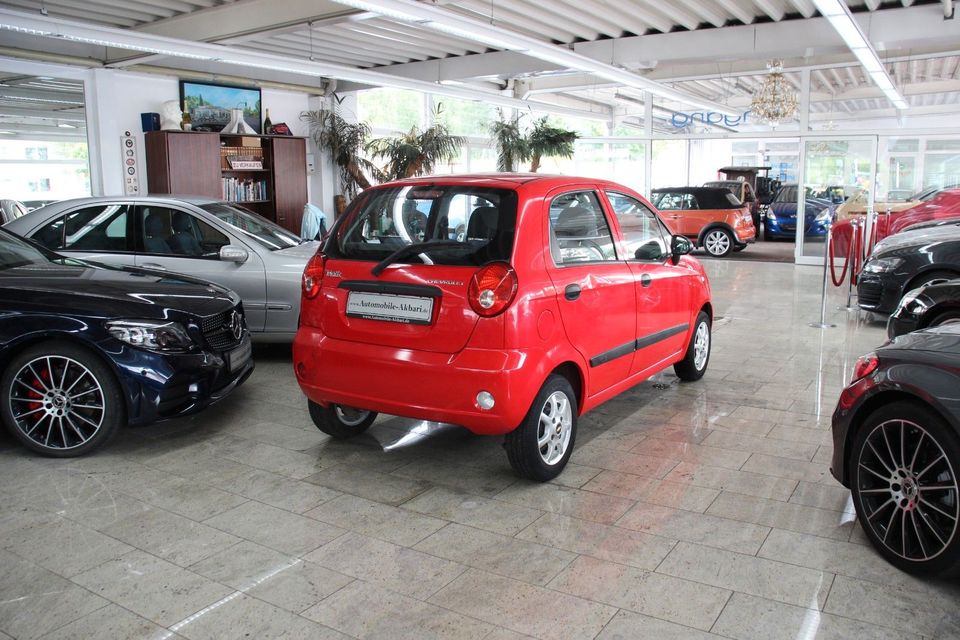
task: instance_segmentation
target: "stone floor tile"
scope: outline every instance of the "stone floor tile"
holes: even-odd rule
[[[109,602],[94,593],[34,564],[5,551],[0,551],[0,630],[14,638],[31,640],[80,618],[109,604]]]
[[[342,494],[331,489],[307,482],[296,480],[264,470],[250,468],[248,471],[228,479],[221,483],[214,481],[214,483],[226,490],[268,505],[296,513],[303,513]]]
[[[542,511],[508,503],[498,500],[492,500],[471,494],[454,491],[443,487],[435,487],[403,504],[401,508],[426,515],[510,536],[518,533],[542,515]]]
[[[603,631],[597,636],[596,640],[636,640],[640,638],[647,638],[659,640],[719,640],[720,636],[698,630],[694,628],[631,612],[621,610],[605,627]]]
[[[658,572],[751,595],[755,595],[798,606],[816,609],[822,608],[834,577],[832,573],[814,570],[737,553],[680,542],[658,568]]]
[[[929,591],[859,580],[840,575],[835,581],[825,607],[825,612],[876,625],[886,626],[907,633],[936,638],[937,631],[953,621],[957,611],[957,596],[951,599],[930,597]]]
[[[588,444],[582,447],[576,447],[570,459],[579,464],[597,468],[632,473],[643,476],[662,478],[677,464],[678,460],[650,456],[629,452],[619,451],[608,449],[595,445]]]
[[[810,507],[798,504],[723,492],[711,505],[706,513],[734,520],[843,540],[848,540],[853,524],[851,514],[842,512]]]
[[[545,584],[574,560],[577,554],[522,539],[509,537],[457,524],[451,523],[416,545],[414,549],[462,564],[533,584]]]
[[[559,513],[580,519],[609,524],[614,522],[634,504],[633,500],[565,487],[553,484],[538,484],[523,480],[518,482],[496,495],[496,499],[518,505],[553,513]]]
[[[420,599],[426,599],[465,571],[468,567],[414,550],[354,533],[348,533],[307,555],[305,559],[337,572],[373,583],[391,590]]]
[[[431,485],[425,481],[402,478],[345,464],[340,464],[319,472],[304,479],[305,481],[323,486],[345,493],[396,506],[426,491]]]
[[[749,456],[748,452],[738,448],[722,448],[722,445],[714,445],[710,443],[711,436],[704,440],[702,444],[683,443],[654,437],[649,437],[632,448],[629,452],[649,456],[734,469],[740,468]]]
[[[176,564],[185,567],[236,544],[239,538],[204,524],[158,509],[151,509],[144,512],[130,515],[103,529],[103,533]]]
[[[343,529],[263,504],[251,501],[205,521],[207,525],[285,553],[301,556],[336,538],[343,533]]]
[[[149,640],[180,640],[182,637],[115,604],[110,604],[43,636],[43,640],[115,640],[126,639]]]
[[[61,576],[68,577],[99,565],[108,560],[115,559],[132,550],[131,546],[82,525],[62,518],[55,521],[19,529],[3,537],[2,547],[17,554]]]
[[[169,627],[230,595],[233,590],[199,575],[141,551],[134,551],[119,559],[111,561],[74,577],[73,581],[137,614],[162,626]]]
[[[616,608],[537,586],[487,573],[471,568],[431,598],[430,602],[465,615],[505,627],[513,631],[540,638],[563,638],[571,640],[587,640],[595,637],[616,612]]]
[[[698,512],[704,512],[720,493],[718,490],[699,487],[688,483],[670,482],[663,480],[642,477],[626,473],[605,470],[583,486],[584,490],[631,499],[647,503]]]
[[[488,469],[475,468],[447,463],[432,457],[428,457],[411,462],[393,471],[392,475],[425,481],[456,490],[467,491],[486,497],[492,497],[516,481],[516,475],[505,465],[499,474]]]
[[[243,640],[250,638],[269,640],[281,638],[301,638],[313,640],[350,640],[349,636],[292,613],[238,592],[234,593],[211,606],[206,610],[171,626],[172,630],[192,640]]]
[[[675,540],[621,528],[568,517],[557,514],[547,514],[517,535],[519,538],[601,559],[646,569],[653,570],[666,556],[676,543]]]
[[[804,461],[810,461],[816,453],[817,445],[800,443],[766,437],[759,437],[722,431],[716,431],[702,442],[706,446],[733,449],[743,452],[765,454]],[[707,461],[703,464],[712,464]]]
[[[489,640],[493,625],[454,612],[362,581],[356,581],[305,612],[304,616],[354,637],[367,640]]]
[[[684,482],[703,487],[786,501],[794,491],[798,481],[760,474],[681,462],[665,479],[672,482]]]
[[[639,503],[617,521],[616,526],[660,536],[753,555],[760,547],[770,530],[766,527],[709,515],[643,503]]]
[[[414,513],[410,511],[349,495],[343,495],[321,505],[304,515],[326,523],[336,523],[339,527],[404,546],[412,546],[445,526],[447,522],[439,519]]]
[[[855,638],[869,638],[873,640],[920,640],[920,636],[857,621],[808,608],[793,606],[763,598],[735,592],[712,630],[718,634],[739,640],[794,640],[798,637],[821,640],[845,640]]]
[[[242,542],[232,549],[204,560],[190,567],[191,571],[291,611],[299,613],[353,581],[353,579],[297,557],[287,555],[251,542]]]
[[[855,509],[849,490],[838,483],[832,484],[813,483],[800,481],[793,494],[789,497],[789,502],[823,509],[855,513]]]
[[[566,570],[551,582],[548,586],[553,589],[616,607],[704,630],[709,630],[730,596],[729,590],[622,565],[586,557],[580,557]]]
[[[814,482],[825,482],[832,485],[835,481],[830,474],[828,465],[754,453],[742,467],[742,471],[755,473],[798,481]]]

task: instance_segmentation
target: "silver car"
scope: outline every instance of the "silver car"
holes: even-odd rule
[[[319,242],[301,242],[300,238],[271,222],[232,203],[200,197],[100,197],[60,201],[38,209],[6,224],[5,228],[64,255],[114,265],[128,265],[183,273],[224,285],[237,292],[242,299],[248,325],[254,340],[275,342],[292,341],[297,329],[301,294],[301,276],[307,262],[318,249]]]

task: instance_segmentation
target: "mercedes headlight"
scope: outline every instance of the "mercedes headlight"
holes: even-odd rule
[[[179,353],[188,351],[195,346],[193,342],[182,325],[176,322],[172,322],[141,320],[118,320],[106,322],[106,327],[111,336],[125,343],[135,347],[166,353]]]
[[[876,259],[871,259],[867,261],[863,268],[863,272],[879,274],[888,273],[893,271],[905,261],[901,258],[880,258]]]

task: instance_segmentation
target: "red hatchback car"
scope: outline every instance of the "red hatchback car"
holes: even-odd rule
[[[690,240],[672,234],[645,199],[623,186],[602,180],[510,174],[420,177],[364,190],[335,224],[323,249],[312,258],[304,271],[301,322],[294,344],[294,368],[314,422],[325,433],[342,438],[360,434],[374,421],[377,412],[461,425],[478,434],[503,435],[510,464],[523,476],[545,482],[560,473],[573,450],[578,416],[671,365],[682,380],[698,380],[705,372],[710,355],[712,312],[709,282],[700,264],[690,256]]]

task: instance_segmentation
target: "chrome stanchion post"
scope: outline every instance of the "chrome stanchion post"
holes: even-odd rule
[[[813,322],[808,324],[810,327],[823,329],[836,327],[836,325],[831,323],[826,323],[826,296],[829,261],[829,254],[832,237],[832,223],[827,228],[827,235],[825,241],[824,263],[822,283],[821,302],[821,307],[820,322]]]
[[[856,264],[853,254],[856,247],[856,238],[860,228],[860,220],[851,220],[851,241],[847,258],[850,275],[848,279],[848,288],[846,305],[842,307],[838,307],[838,309],[843,309],[847,311],[856,311],[858,307],[852,307],[852,285],[854,276],[853,273],[853,265]]]

